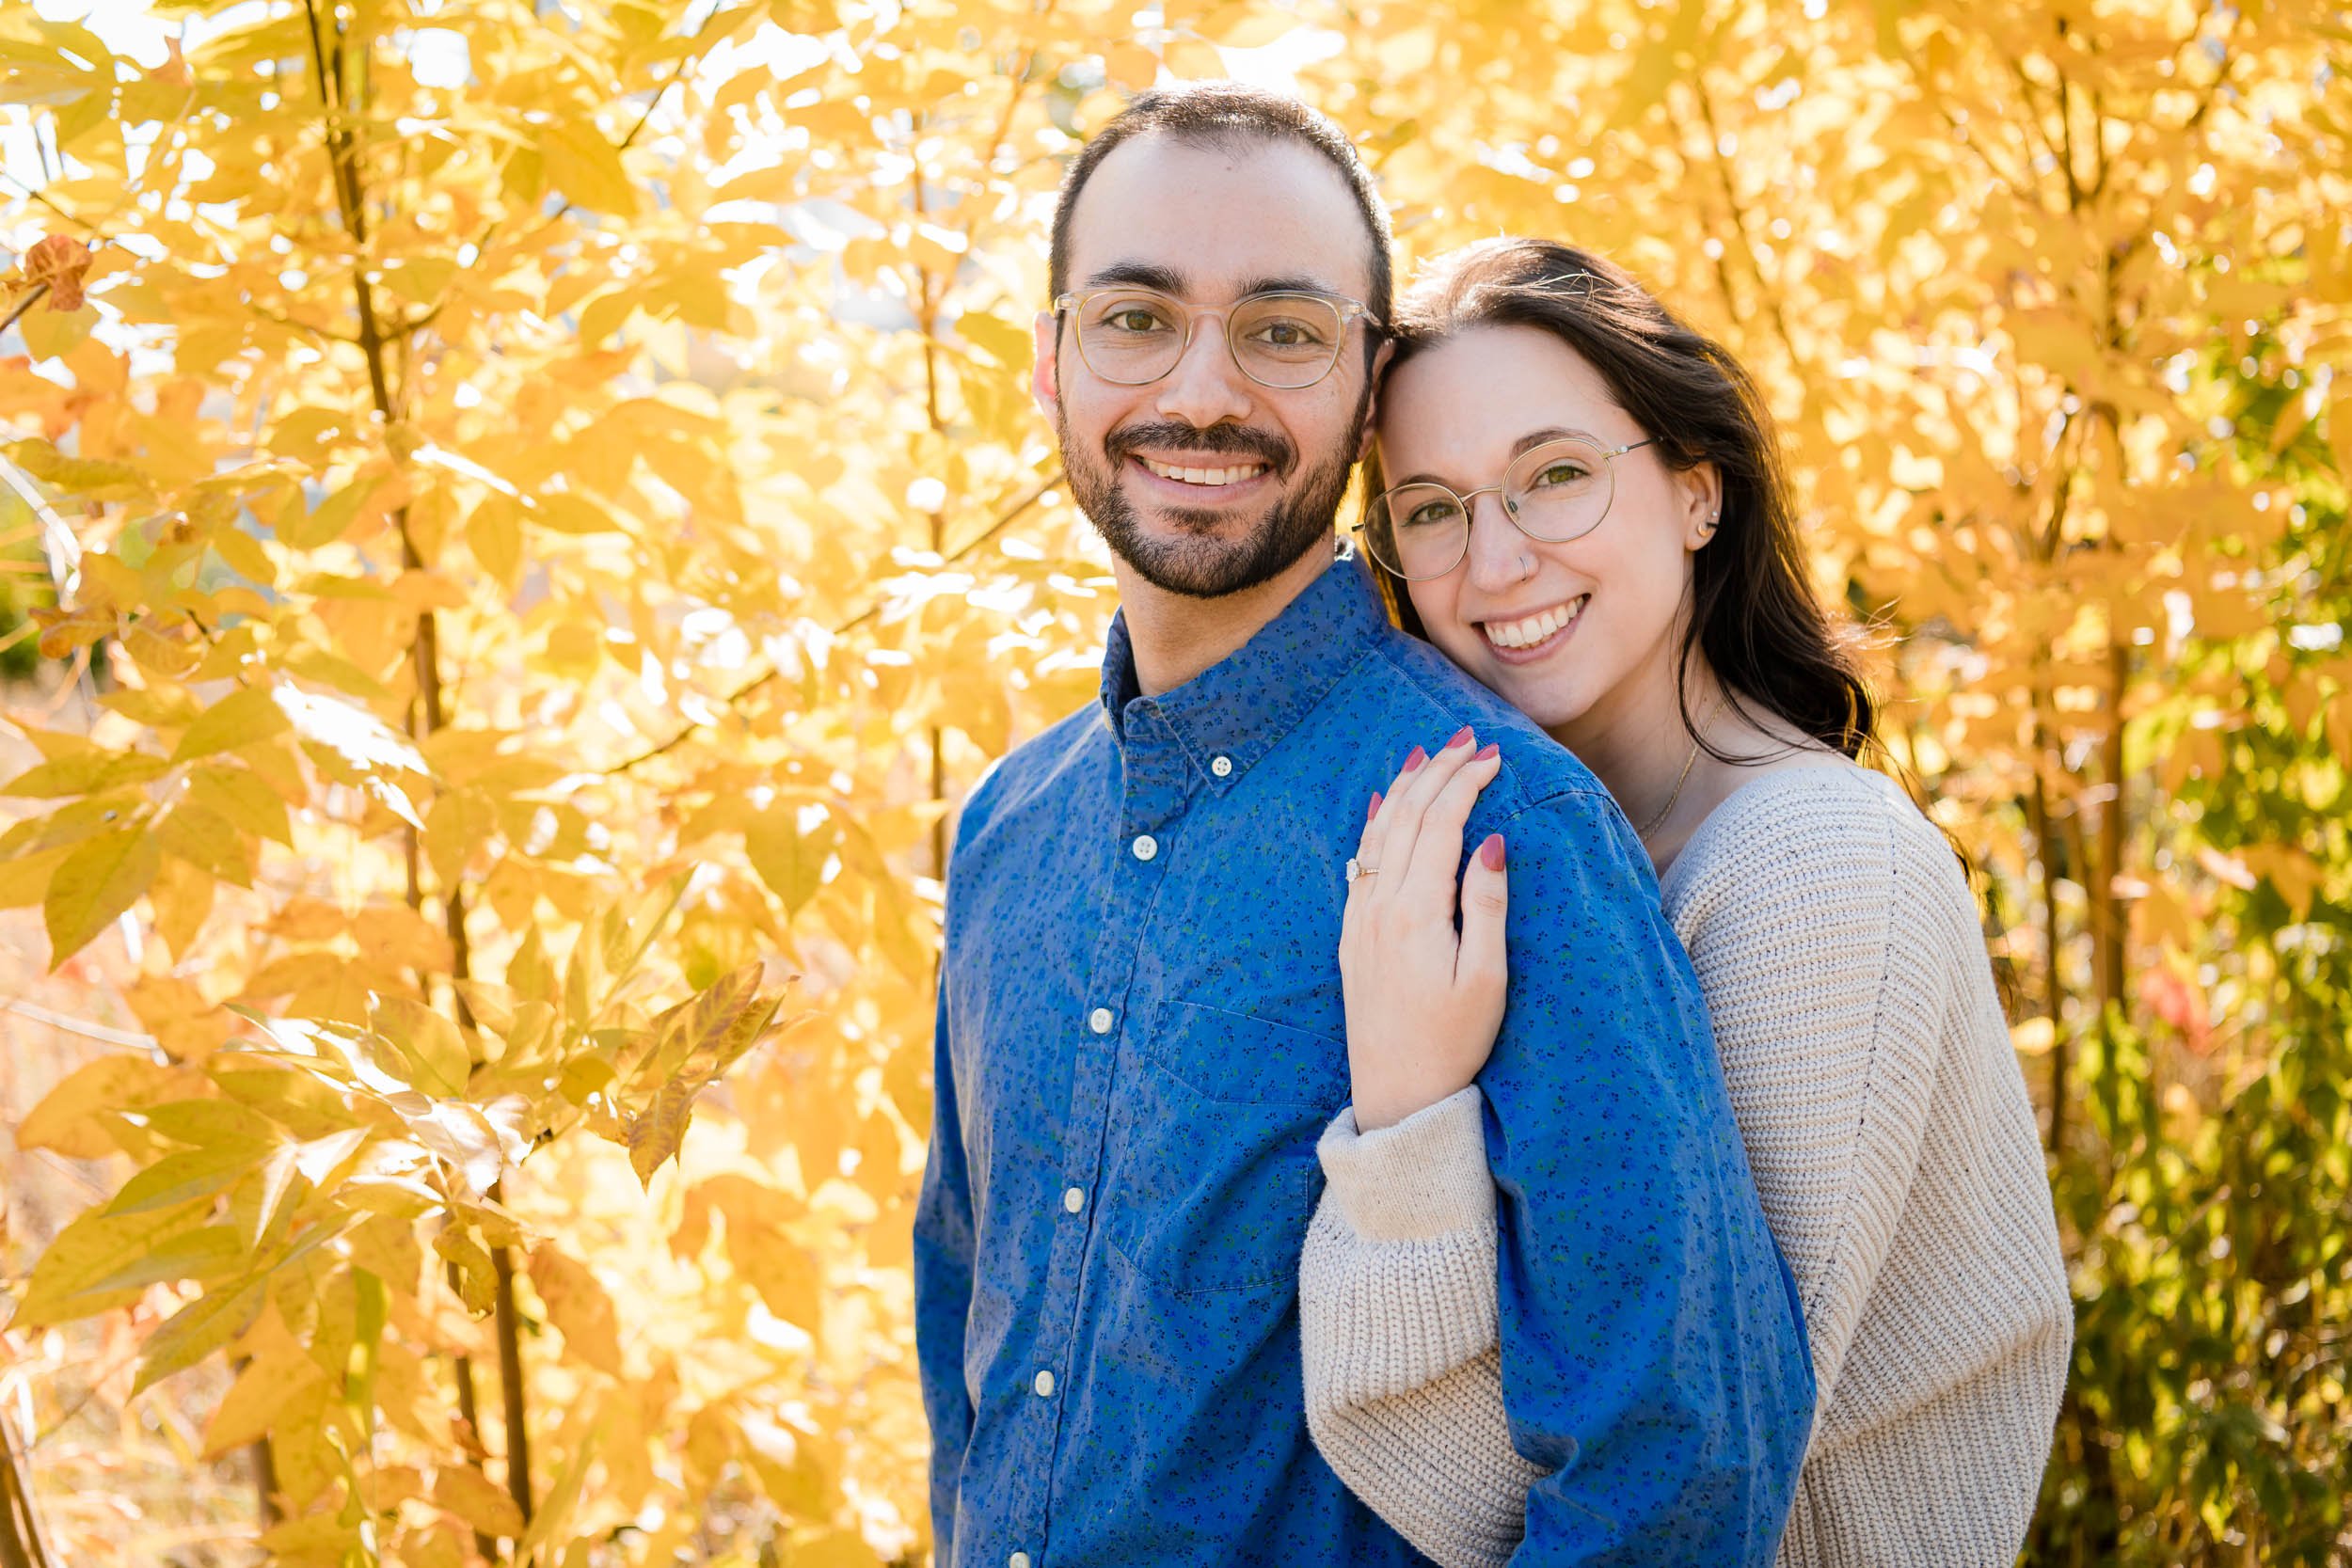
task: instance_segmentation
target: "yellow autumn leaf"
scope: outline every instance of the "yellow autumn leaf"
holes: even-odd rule
[[[183,736],[172,755],[173,764],[188,762],[259,742],[287,731],[291,722],[268,687],[245,687],[205,708]]]
[[[102,929],[129,910],[153,880],[162,857],[156,837],[143,826],[134,825],[103,831],[84,841],[61,861],[51,875],[43,898],[44,920],[52,946],[52,970],[89,942]]]

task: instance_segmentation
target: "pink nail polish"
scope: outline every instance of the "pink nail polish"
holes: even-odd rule
[[[1504,870],[1506,857],[1503,838],[1499,832],[1489,835],[1480,847],[1480,858],[1488,870],[1498,872]]]
[[[1489,742],[1476,752],[1472,760],[1477,761],[1489,759],[1499,755],[1499,744]]]
[[[1450,738],[1444,749],[1450,750],[1467,742],[1472,737],[1472,726],[1465,725]]]
[[[1417,745],[1405,760],[1401,771],[1408,773],[1416,769],[1428,759],[1422,748]]]
[[[1382,793],[1376,790],[1371,796],[1367,813],[1367,823],[1375,816],[1382,801]]]

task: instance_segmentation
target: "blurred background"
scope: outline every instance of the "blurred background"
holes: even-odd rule
[[[1293,87],[1356,135],[1392,204],[1404,263],[1501,231],[1557,236],[1613,256],[1744,358],[1781,418],[1823,587],[1875,627],[1892,743],[1977,863],[1986,929],[2044,1132],[2079,1310],[2073,1378],[2027,1560],[2035,1563],[2344,1563],[2352,1478],[2352,1019],[2347,309],[2352,307],[2352,17],[2334,5],[2123,0],[1102,5],[1054,0],[40,0],[0,15],[0,1563],[851,1564],[925,1560],[924,1432],[912,1371],[907,1226],[925,1133],[939,868],[954,803],[995,754],[1092,696],[1110,582],[1025,388],[1053,190],[1064,159],[1136,89],[1206,75]]]

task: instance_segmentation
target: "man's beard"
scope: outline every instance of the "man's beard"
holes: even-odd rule
[[[1175,508],[1164,514],[1177,531],[1172,537],[1147,533],[1120,482],[1127,455],[1144,447],[1262,459],[1278,480],[1296,469],[1300,459],[1291,443],[1267,432],[1233,424],[1202,428],[1168,423],[1131,426],[1112,433],[1100,452],[1084,451],[1073,441],[1066,418],[1057,422],[1073,495],[1114,552],[1150,584],[1166,592],[1204,600],[1227,596],[1272,580],[1329,537],[1351,478],[1354,442],[1369,405],[1371,388],[1367,381],[1343,443],[1301,475],[1245,538],[1221,541],[1211,532],[1221,523],[1232,526],[1232,513]]]

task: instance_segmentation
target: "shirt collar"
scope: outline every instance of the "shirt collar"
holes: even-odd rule
[[[1133,711],[1154,711],[1178,738],[1190,763],[1212,790],[1221,794],[1284,738],[1390,626],[1376,591],[1361,561],[1346,556],[1335,562],[1238,650],[1194,678],[1155,697],[1140,696],[1124,611],[1115,616],[1107,636],[1100,696],[1107,726],[1123,749],[1126,742],[1126,716]]]

